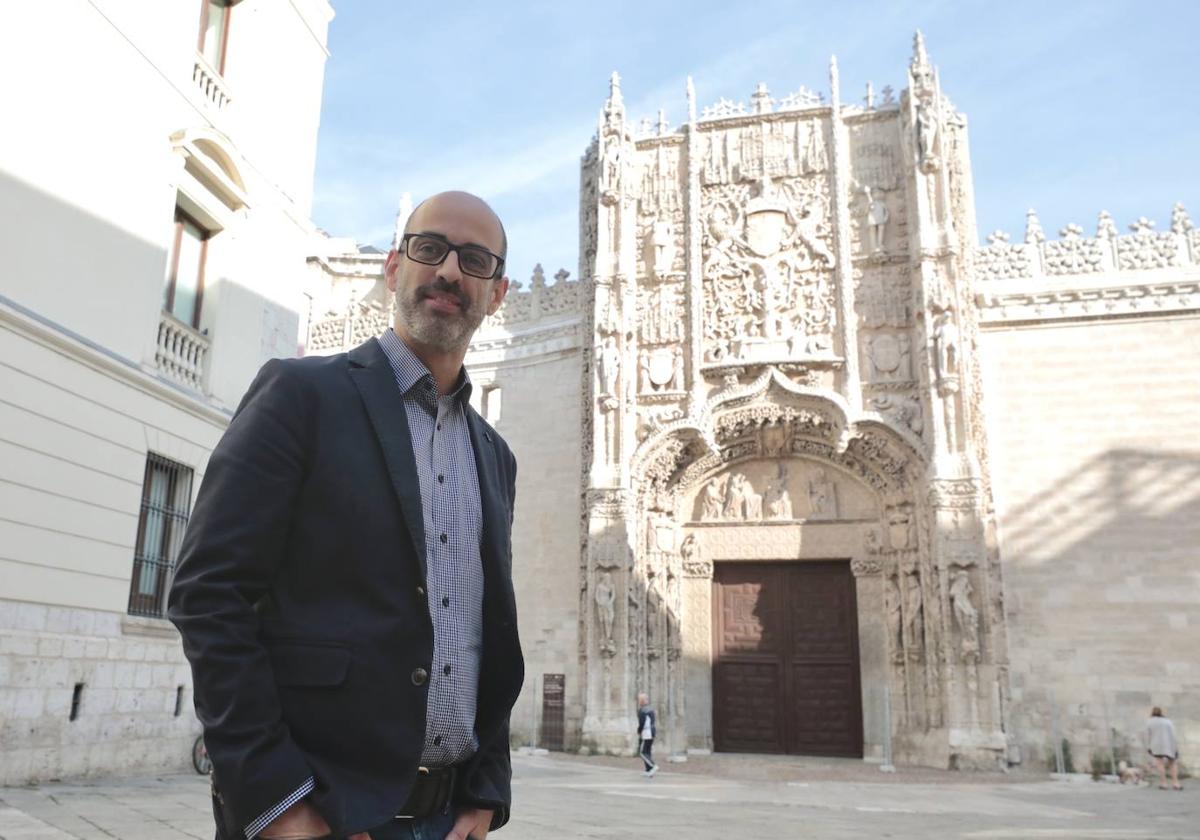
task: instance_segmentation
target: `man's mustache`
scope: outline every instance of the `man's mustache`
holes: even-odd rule
[[[416,291],[417,301],[436,295],[445,295],[453,297],[458,303],[462,309],[466,310],[470,306],[467,297],[460,288],[439,278],[430,283],[420,287]]]

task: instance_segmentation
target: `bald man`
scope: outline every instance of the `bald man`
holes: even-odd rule
[[[209,461],[183,546],[168,606],[193,670],[195,704],[212,762],[216,840],[330,838],[357,840],[480,840],[507,821],[510,803],[509,716],[524,678],[511,576],[511,539],[516,463],[507,443],[468,405],[472,386],[463,364],[469,341],[485,316],[496,311],[507,293],[505,229],[488,204],[468,193],[448,192],[427,199],[411,215],[404,236],[387,258],[385,276],[396,301],[394,327],[343,355],[270,361],[259,372]]]

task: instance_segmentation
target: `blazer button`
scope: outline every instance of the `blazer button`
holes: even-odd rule
[[[424,668],[418,667],[411,673],[411,680],[414,685],[419,686],[423,685],[426,681],[428,677],[428,673]]]
[[[421,597],[423,597],[426,595],[426,591],[424,587],[419,585],[416,589],[416,594]]]

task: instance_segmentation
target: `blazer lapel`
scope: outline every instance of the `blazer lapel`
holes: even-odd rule
[[[394,490],[410,533],[423,580],[427,574],[423,512],[414,453],[404,403],[391,366],[376,339],[372,338],[348,353],[350,377],[359,392],[382,450]]]

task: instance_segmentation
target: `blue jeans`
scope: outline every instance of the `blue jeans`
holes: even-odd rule
[[[453,827],[456,817],[453,808],[447,814],[440,814],[424,819],[393,820],[389,823],[369,831],[372,840],[443,840]]]

